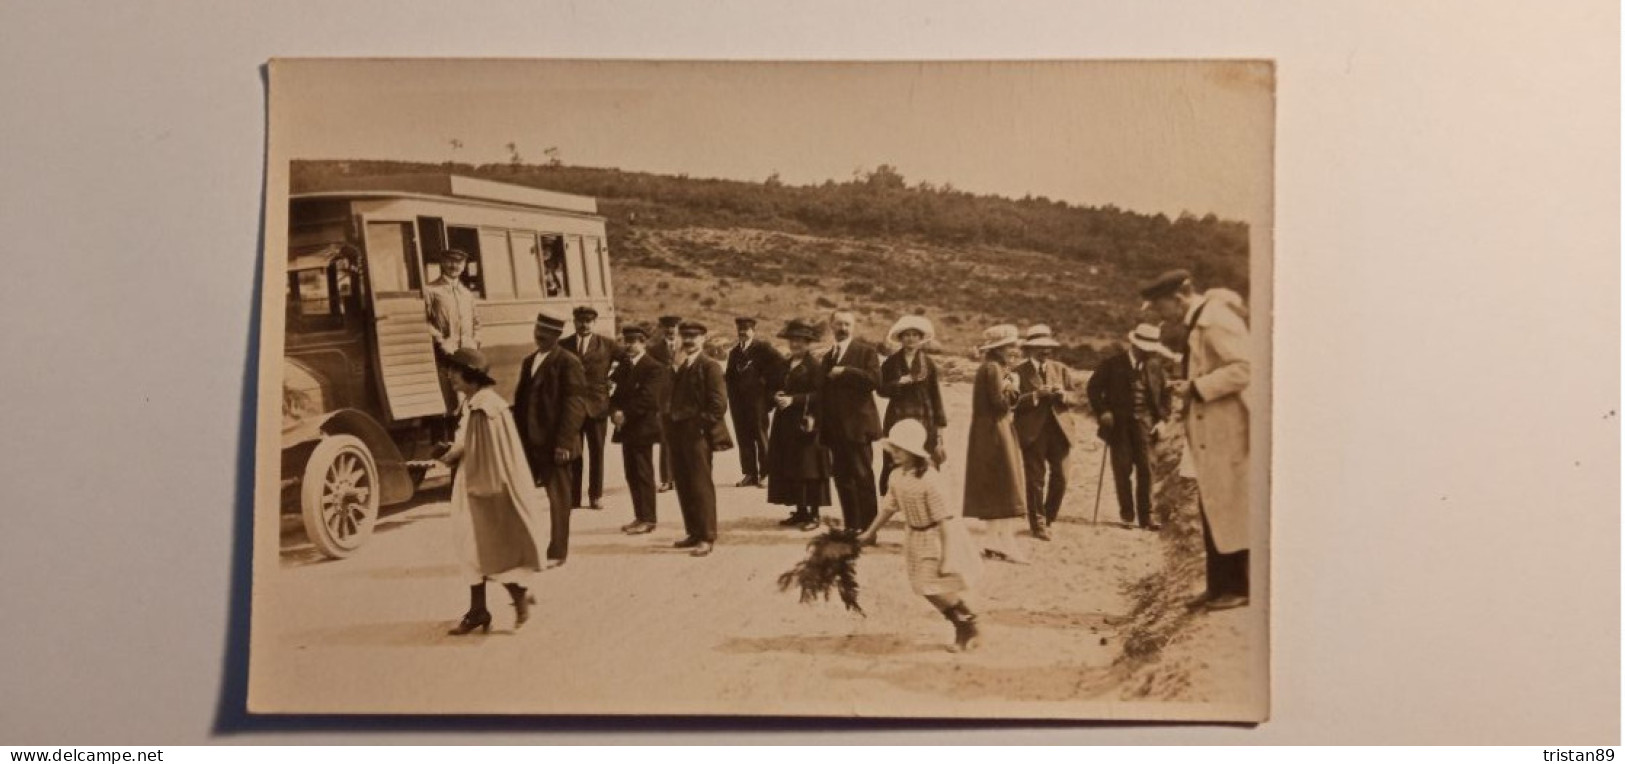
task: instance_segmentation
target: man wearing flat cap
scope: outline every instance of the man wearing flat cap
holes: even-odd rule
[[[608,427],[609,401],[609,377],[611,366],[624,355],[615,340],[595,333],[592,328],[598,317],[597,310],[589,306],[579,306],[573,312],[575,333],[559,344],[581,361],[587,382],[586,415],[582,427],[584,450],[582,456],[571,466],[573,506],[583,506],[583,498],[592,510],[602,509],[604,445]],[[583,472],[588,474],[586,495],[582,493]]]
[[[650,338],[646,349],[650,356],[670,369],[675,369],[675,364],[681,357],[681,345],[677,330],[681,321],[680,317],[673,315],[659,317],[659,332]],[[667,492],[674,488],[671,475],[669,447],[663,430],[660,443],[659,468],[659,483],[658,492]],[[667,402],[663,397],[661,403],[661,411],[665,409]]]
[[[689,549],[695,558],[710,555],[717,534],[716,493],[712,470],[713,452],[732,447],[723,418],[727,415],[728,401],[722,366],[703,351],[707,328],[696,321],[684,321],[679,328],[685,356],[679,362],[673,379],[669,405],[664,417],[668,441],[671,447],[673,472],[686,535],[674,545],[680,549]]]
[[[634,535],[652,532],[656,527],[656,479],[652,448],[661,440],[660,410],[670,384],[671,370],[669,366],[654,359],[646,350],[650,330],[643,324],[628,324],[622,328],[622,340],[628,357],[617,368],[610,403],[610,420],[616,430],[613,439],[621,444],[625,476],[633,506],[633,522],[621,528],[623,532]]]
[[[1088,382],[1087,393],[1098,422],[1097,435],[1107,444],[1122,524],[1153,530],[1158,528],[1152,505],[1152,445],[1156,424],[1166,420],[1169,413],[1163,361],[1177,356],[1160,344],[1160,328],[1150,324],[1141,324],[1128,334],[1128,351],[1110,356],[1100,364]]]
[[[1187,271],[1167,272],[1143,288],[1140,294],[1164,321],[1181,323],[1187,328],[1184,379],[1170,384],[1172,394],[1186,405],[1187,457],[1195,465],[1207,561],[1207,590],[1191,603],[1193,607],[1214,610],[1245,606],[1249,603],[1250,491],[1249,481],[1250,343],[1247,307],[1239,294],[1226,288],[1197,292]]]
[[[513,399],[513,413],[536,485],[545,489],[550,504],[551,534],[547,557],[556,564],[562,564],[567,557],[572,499],[569,482],[569,465],[579,459],[581,426],[586,414],[586,382],[580,361],[574,355],[559,350],[558,341],[565,327],[564,318],[544,312],[537,317],[533,332],[537,350],[521,362],[519,381]]]
[[[1068,462],[1074,435],[1073,407],[1082,402],[1070,369],[1052,358],[1055,349],[1060,346],[1048,325],[1036,324],[1027,330],[1022,345],[1029,358],[1015,368],[1018,381],[1018,397],[1015,408],[1014,421],[1023,456],[1029,527],[1035,539],[1050,540],[1049,526],[1054,523],[1068,486]]]
[[[735,320],[738,341],[730,351],[725,374],[732,417],[743,475],[737,487],[762,487],[767,463],[769,413],[773,408],[772,396],[778,389],[783,377],[784,356],[769,343],[755,338],[756,319],[748,317],[740,317]]]
[[[437,259],[440,275],[425,288],[426,313],[436,345],[443,354],[448,356],[463,348],[477,349],[480,345],[477,336],[479,325],[475,312],[476,296],[461,280],[469,255],[462,250],[450,249],[440,253]]]

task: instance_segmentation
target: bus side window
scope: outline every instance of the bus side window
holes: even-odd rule
[[[586,242],[586,249],[589,261],[595,266],[595,272],[598,277],[599,295],[606,296],[610,294],[610,283],[607,253],[602,240],[598,237],[587,237]]]
[[[374,294],[418,293],[421,288],[421,277],[418,269],[416,244],[411,223],[387,222],[367,222],[368,262]]]
[[[573,269],[577,277],[572,281],[572,296],[583,297],[589,296],[594,293],[594,288],[583,250],[582,243],[582,237],[578,235],[566,236],[567,260],[576,266]]]
[[[514,270],[512,277],[519,299],[533,299],[543,295],[543,287],[537,237],[534,232],[513,230],[508,232]]]
[[[541,277],[545,297],[558,297],[573,293],[572,285],[567,275],[565,244],[563,237],[555,235],[544,235],[541,250],[543,260]]]
[[[425,262],[434,262],[440,253],[449,248],[447,241],[447,230],[443,220],[435,217],[419,216],[417,220],[418,233]]]
[[[504,300],[513,299],[516,295],[513,265],[509,250],[509,242],[505,229],[480,229],[475,233],[481,251],[483,267],[481,277],[486,290],[485,297],[492,300]]]

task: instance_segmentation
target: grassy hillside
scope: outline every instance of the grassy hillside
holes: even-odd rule
[[[860,315],[861,333],[876,340],[904,313],[924,313],[938,327],[940,348],[953,355],[967,355],[986,327],[996,323],[1049,323],[1068,345],[1065,355],[1080,366],[1091,367],[1101,347],[1120,334],[1111,329],[1132,323],[1137,305],[1116,295],[1131,287],[1121,275],[1107,275],[1103,269],[1078,266],[1051,255],[981,248],[951,249],[897,241],[839,239],[746,229],[643,229],[631,227],[615,250],[617,301],[624,315],[646,318],[674,312],[731,329],[732,315],[757,315],[775,330],[790,317],[822,318],[837,306],[849,307]]]
[[[618,306],[624,317],[641,320],[671,312],[696,317],[728,330],[734,314],[754,314],[773,332],[789,317],[821,318],[834,306],[851,307],[864,319],[864,334],[875,339],[902,313],[923,312],[938,326],[944,352],[966,354],[986,326],[995,323],[1049,323],[1067,346],[1061,355],[1072,364],[1091,368],[1105,346],[1118,340],[1137,319],[1136,285],[1168,267],[1191,267],[1200,282],[1247,291],[1247,229],[1243,223],[1187,215],[1173,221],[1112,208],[1079,207],[1042,198],[1010,199],[921,184],[909,187],[893,168],[884,167],[848,182],[806,186],[700,179],[567,166],[426,164],[370,161],[302,161],[293,163],[293,189],[316,177],[448,172],[597,197],[608,224]]]

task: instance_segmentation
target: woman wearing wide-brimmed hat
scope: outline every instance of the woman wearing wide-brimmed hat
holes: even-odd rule
[[[1004,324],[987,329],[977,351],[984,357],[973,386],[972,413],[965,467],[964,516],[985,520],[988,531],[985,555],[993,559],[1019,563],[1028,562],[1014,535],[1026,519],[1026,506],[1023,461],[1012,413],[1018,397],[1019,384],[1011,368],[1010,358],[1021,339],[1017,326]]]
[[[880,381],[876,392],[888,401],[882,425],[888,432],[894,424],[905,419],[917,419],[926,430],[928,451],[935,467],[940,467],[947,457],[941,444],[940,431],[948,424],[942,400],[937,365],[924,351],[924,346],[934,339],[934,326],[923,315],[907,315],[899,319],[892,327],[888,335],[888,342],[901,347],[882,363]],[[890,474],[895,466],[889,452],[883,453],[882,470],[879,477],[879,491],[883,496],[888,490]]]
[[[486,606],[485,590],[488,579],[504,584],[516,611],[515,629],[525,624],[535,600],[527,585],[534,573],[543,569],[544,549],[535,532],[546,512],[535,505],[534,484],[508,403],[496,392],[485,356],[473,348],[461,348],[442,359],[447,379],[463,400],[461,420],[452,446],[439,460],[456,469],[452,493],[451,525],[461,559],[471,580],[469,610],[450,634],[463,635],[478,629],[489,633],[492,617]]]
[[[768,483],[767,498],[770,504],[794,507],[792,514],[780,524],[808,530],[818,530],[820,509],[830,504],[830,457],[817,439],[817,396],[825,377],[823,366],[810,356],[810,346],[822,337],[821,327],[799,320],[791,320],[777,337],[787,341],[790,352],[783,383],[774,395],[775,413],[771,423],[766,461]]]
[[[894,514],[903,513],[907,529],[904,546],[907,572],[914,592],[925,597],[955,626],[955,650],[974,649],[979,635],[975,616],[963,598],[980,571],[980,560],[965,528],[948,503],[940,474],[932,467],[933,455],[927,444],[929,431],[920,420],[903,419],[893,426],[883,444],[897,466],[892,477],[892,485],[880,507],[877,518],[859,539],[867,544],[873,542],[879,530]]]

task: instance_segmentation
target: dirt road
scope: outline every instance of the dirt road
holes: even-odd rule
[[[734,452],[718,455],[720,537],[714,555],[698,560],[670,547],[682,534],[674,493],[659,494],[659,530],[633,538],[617,531],[632,518],[616,449],[610,448],[604,511],[576,510],[569,563],[538,578],[539,609],[522,632],[512,632],[512,612],[499,588],[490,587],[495,626],[488,636],[449,637],[446,632],[467,606],[467,582],[459,576],[447,533],[447,504],[440,495],[382,519],[369,545],[347,561],[322,561],[305,543],[296,523],[285,528],[280,564],[255,595],[269,670],[256,675],[267,706],[318,712],[661,713],[1078,717],[1081,701],[1126,701],[1145,694],[1211,700],[1216,685],[1202,675],[1233,673],[1246,662],[1239,636],[1199,630],[1203,660],[1185,664],[1180,677],[1127,676],[1111,669],[1122,648],[1116,622],[1130,609],[1122,586],[1158,569],[1162,558],[1157,534],[1119,527],[1108,475],[1099,526],[1089,525],[1102,451],[1087,431],[1073,452],[1071,490],[1051,543],[1028,539],[1031,566],[991,563],[974,603],[986,627],[985,646],[972,654],[949,653],[952,629],[908,584],[903,567],[900,526],[882,534],[880,548],[865,553],[858,565],[865,617],[845,612],[836,601],[806,605],[776,587],[775,578],[802,557],[808,534],[776,525],[787,511],[767,505],[761,489],[731,487],[741,474]],[[958,488],[968,420],[968,386],[945,388],[950,420],[948,482]]]

